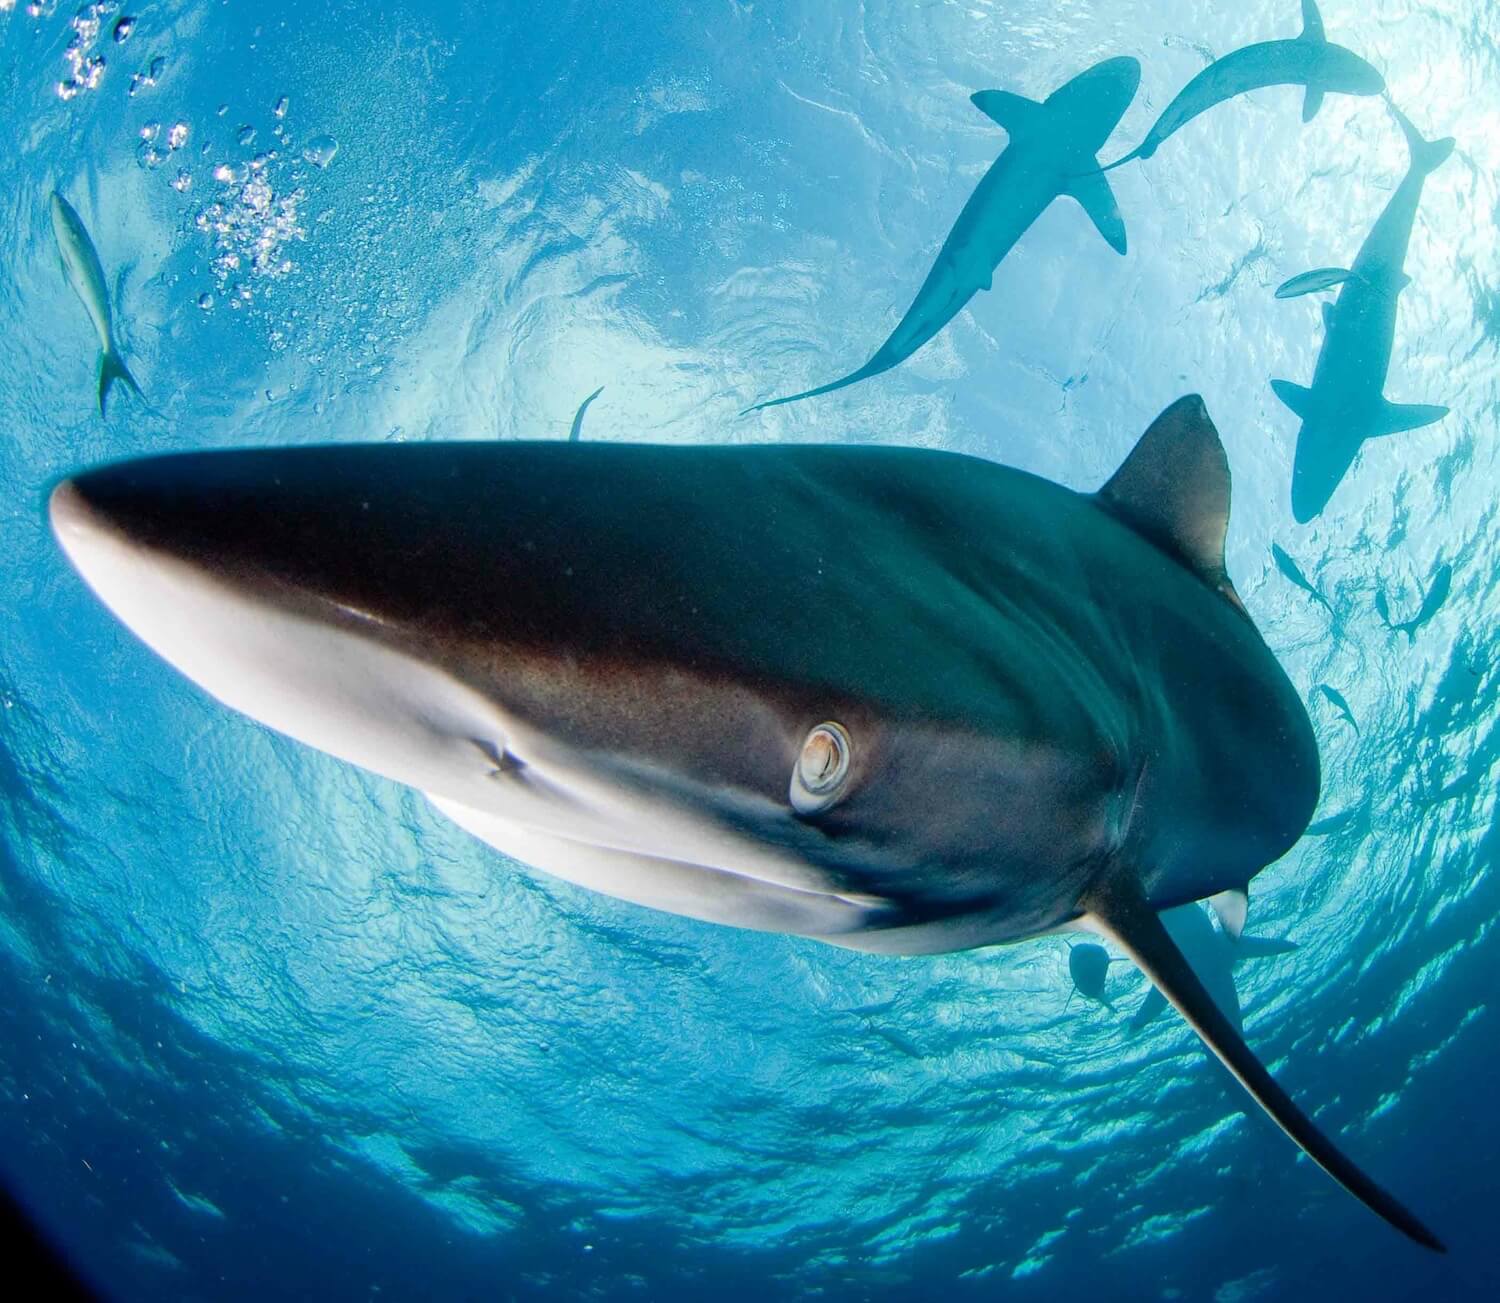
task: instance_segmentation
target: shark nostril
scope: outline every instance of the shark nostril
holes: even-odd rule
[[[812,729],[804,741],[793,772],[789,795],[792,806],[800,814],[811,814],[825,809],[838,799],[846,783],[850,767],[852,746],[848,732],[837,722],[825,721]]]

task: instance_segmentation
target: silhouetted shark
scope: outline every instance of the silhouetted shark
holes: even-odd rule
[[[980,290],[990,290],[994,270],[1041,214],[1058,197],[1066,195],[1078,201],[1110,246],[1122,255],[1126,250],[1126,230],[1108,183],[1099,172],[1096,156],[1133,98],[1139,82],[1139,63],[1131,57],[1107,59],[1077,76],[1040,103],[1009,92],[990,89],[973,94],[972,103],[1010,134],[1010,142],[967,201],[914,302],[885,342],[863,367],[831,383],[745,408],[750,412],[834,391],[893,368],[933,338]]]
[[[1404,632],[1410,641],[1414,641],[1416,631],[1426,625],[1436,614],[1446,602],[1451,587],[1452,567],[1445,563],[1438,567],[1417,614],[1409,621],[1398,623],[1391,622],[1387,601],[1383,591],[1376,593],[1376,607],[1383,620],[1392,631]]]
[[[1302,422],[1295,450],[1291,496],[1293,516],[1304,524],[1320,515],[1367,439],[1426,426],[1447,415],[1446,406],[1389,403],[1383,394],[1391,358],[1399,293],[1409,281],[1403,266],[1425,178],[1451,154],[1453,139],[1425,142],[1394,105],[1392,111],[1408,139],[1411,167],[1366,239],[1334,303],[1324,305],[1325,336],[1310,389],[1285,380],[1272,380],[1274,393]]]
[[[1080,942],[1071,946],[1069,950],[1069,972],[1077,994],[1102,1005],[1112,1014],[1118,1011],[1104,993],[1109,965],[1114,962],[1103,947],[1093,943]]]
[[[1385,89],[1384,79],[1371,65],[1348,50],[1325,40],[1323,25],[1313,0],[1303,0],[1304,32],[1296,39],[1257,43],[1232,52],[1200,71],[1164,110],[1139,147],[1103,169],[1107,172],[1135,159],[1149,159],[1165,140],[1199,115],[1236,96],[1272,86],[1300,85],[1306,88],[1302,121],[1307,122],[1317,113],[1326,92],[1364,96],[1378,94]]]
[[[718,923],[799,934],[874,953],[940,953],[1080,928],[1108,935],[1136,962],[1282,1129],[1353,1195],[1420,1244],[1442,1247],[1424,1224],[1350,1161],[1269,1075],[1178,950],[1156,911],[1239,888],[1297,841],[1318,801],[1320,763],[1307,709],[1248,617],[1225,570],[1229,463],[1200,399],[1192,395],[1165,410],[1098,494],[1082,494],[1022,472],[949,453],[853,445],[680,447],[557,441],[351,444],[179,454],[127,461],[62,482],[51,495],[52,526],[70,558],[109,607],[162,656],[227,704],[297,739],[420,790],[461,826],[520,861],[627,900]]]

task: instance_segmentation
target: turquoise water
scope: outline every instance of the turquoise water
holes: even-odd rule
[[[1407,256],[1386,394],[1453,409],[1444,421],[1369,442],[1320,516],[1297,525],[1289,496],[1298,424],[1267,381],[1311,383],[1323,336],[1317,296],[1277,301],[1275,287],[1307,269],[1348,265],[1408,169],[1407,147],[1381,100],[1335,96],[1304,126],[1299,91],[1268,89],[1218,107],[1112,178],[1130,241],[1121,259],[1070,201],[1051,206],[962,314],[898,369],[828,396],[739,418],[748,403],[834,379],[866,360],[910,303],[950,225],[1007,138],[967,100],[986,86],[1041,97],[1101,58],[1136,56],[1143,84],[1105,156],[1124,154],[1209,59],[1300,30],[1293,4],[437,5],[9,5],[0,0],[6,275],[0,283],[0,508],[6,553],[0,650],[0,1174],[90,1279],[112,1297],[991,1298],[1487,1298],[1500,1286],[1488,1249],[1500,1137],[1492,1108],[1497,888],[1494,484],[1500,13],[1484,3],[1324,5],[1328,35],[1372,62],[1424,137],[1458,142],[1424,186]],[[1178,1019],[1127,1032],[1146,985],[1124,964],[1107,979],[1121,1016],[1071,996],[1065,940],[928,959],[884,959],[647,912],[508,864],[402,790],[235,717],[142,649],[70,571],[45,528],[44,493],[59,476],[109,457],[192,448],[382,439],[566,437],[578,403],[602,384],[584,438],[668,442],[836,441],[962,450],[1087,489],[1105,480],[1150,418],[1182,391],[1204,393],[1235,473],[1228,566],[1252,614],[1309,705],[1326,772],[1319,818],[1337,821],[1255,879],[1250,930],[1300,946],[1236,972],[1250,1042],[1298,1099],[1450,1243],[1442,1260],[1411,1248],[1342,1193],[1225,1090]],[[93,329],[58,266],[47,200],[58,189],[96,242],[142,404],[117,391],[99,418]],[[1409,637],[1386,626],[1416,618],[1441,565],[1452,566],[1450,597]],[[1287,580],[1274,541],[1327,605]]]

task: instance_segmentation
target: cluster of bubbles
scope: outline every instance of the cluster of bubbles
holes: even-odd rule
[[[107,63],[105,55],[95,49],[103,37],[107,20],[120,9],[116,0],[94,0],[79,9],[70,21],[71,36],[63,56],[68,72],[56,85],[56,93],[64,100],[71,100],[82,92],[97,89],[103,78]],[[123,45],[130,37],[137,21],[132,15],[121,15],[109,27],[110,37],[115,45]],[[154,85],[164,61],[158,57],[146,73],[138,73],[133,77],[130,91],[133,95],[141,84]],[[35,2],[27,5],[27,14],[35,18],[51,13],[51,6]],[[12,8],[15,0],[0,0],[0,9]]]
[[[212,177],[220,192],[193,215],[194,227],[212,240],[215,291],[199,295],[199,307],[210,311],[222,295],[231,308],[241,308],[253,300],[252,280],[283,278],[295,268],[288,249],[292,242],[306,238],[300,214],[306,194],[298,161],[325,169],[337,153],[337,143],[326,134],[312,137],[299,154],[287,128],[288,98],[282,95],[274,104],[271,146],[240,159],[221,161],[213,168]],[[256,150],[257,128],[245,123],[234,136],[240,150]],[[173,183],[184,191],[191,183],[190,174],[186,184]],[[220,117],[227,112],[227,106],[220,106]]]

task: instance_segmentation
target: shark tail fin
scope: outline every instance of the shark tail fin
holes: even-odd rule
[[[1322,42],[1326,40],[1324,25],[1321,16],[1314,0],[1302,0],[1303,30],[1299,39]]]
[[[872,359],[859,369],[834,381],[808,390],[758,403],[744,409],[738,414],[743,416],[759,410],[786,404],[835,391],[891,369],[902,359],[888,360],[883,355],[886,349],[882,348]]]
[[[1302,419],[1307,419],[1310,407],[1311,389],[1283,379],[1274,379],[1269,382],[1277,398],[1295,415]]]
[[[122,382],[138,396],[142,396],[140,388],[118,352],[111,348],[101,354],[99,365],[97,394],[100,416],[106,415],[106,405],[110,390],[116,381]]]
[[[1203,986],[1130,873],[1116,873],[1092,887],[1079,903],[1098,927],[1120,944],[1269,1116],[1316,1163],[1371,1210],[1414,1241],[1441,1253],[1445,1247],[1421,1221],[1345,1156],[1274,1080]]]
[[[1067,192],[1083,209],[1110,247],[1123,256],[1127,251],[1126,229],[1113,192],[1103,171],[1085,174],[1072,180]]]
[[[970,95],[971,103],[1005,131],[1013,139],[1035,131],[1042,120],[1043,104],[1011,92],[991,89],[978,91]]]
[[[1455,144],[1453,137],[1446,137],[1431,141],[1425,139],[1400,109],[1388,101],[1390,109],[1407,140],[1413,166],[1426,174],[1436,169],[1450,156]]]
[[[1397,404],[1386,402],[1378,413],[1375,435],[1388,435],[1417,429],[1436,422],[1447,416],[1450,409],[1442,405],[1419,404]]]
[[[1114,1003],[1105,996],[1101,994],[1099,998],[1099,1003],[1103,1005],[1112,1015],[1117,1015],[1118,1011]]]
[[[1238,940],[1236,951],[1240,959],[1255,959],[1269,957],[1294,951],[1298,949],[1297,943],[1284,939],[1265,938],[1243,935]]]

